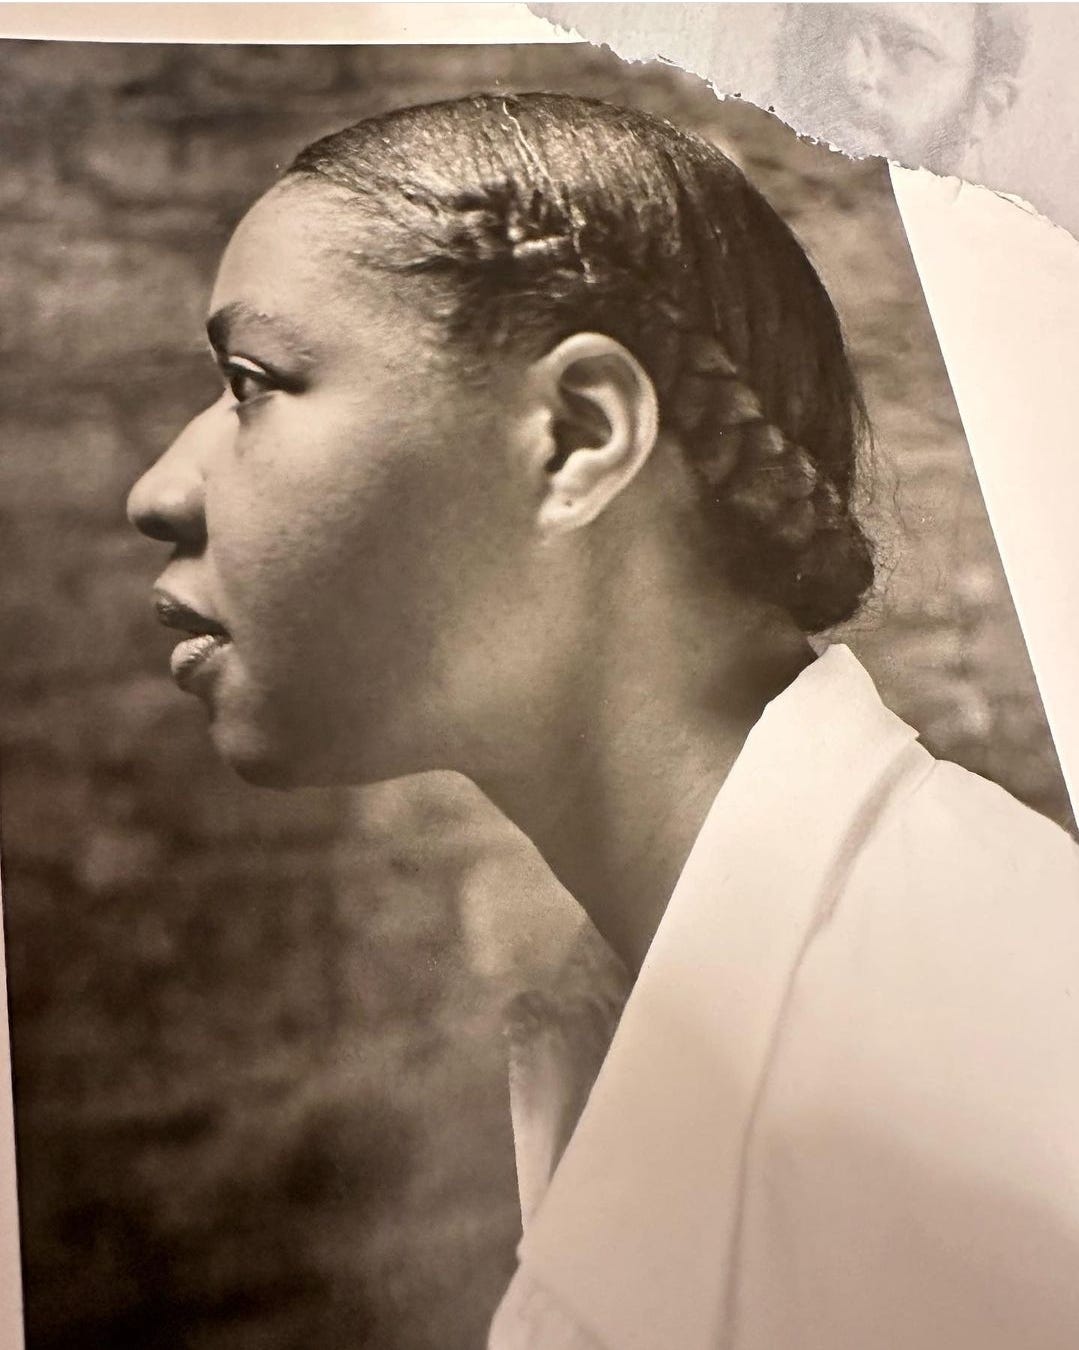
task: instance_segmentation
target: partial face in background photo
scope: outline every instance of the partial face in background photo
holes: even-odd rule
[[[438,350],[405,282],[358,265],[348,254],[355,243],[334,189],[291,183],[271,190],[242,221],[225,253],[211,298],[209,332],[227,386],[220,399],[194,419],[132,491],[129,514],[141,531],[173,545],[174,555],[159,579],[166,622],[207,635],[181,646],[173,658],[180,682],[206,703],[217,748],[246,778],[272,784],[363,782],[455,763],[454,731],[473,725],[475,709],[522,685],[508,668],[535,647],[519,566],[523,519],[507,474],[497,471],[507,451],[503,397],[468,386]]]
[[[777,85],[792,109],[814,133],[856,153],[882,155],[906,163],[955,172],[1013,98],[1015,74],[1023,54],[1023,39],[1007,5],[885,3],[881,4],[797,4],[784,7],[777,47]]]

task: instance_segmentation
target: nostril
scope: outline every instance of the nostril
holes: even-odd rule
[[[200,503],[195,493],[177,494],[151,490],[145,478],[133,488],[127,501],[127,515],[130,522],[140,533],[153,540],[175,544],[198,545],[205,540],[205,525]]]
[[[188,423],[172,444],[132,487],[127,500],[127,516],[132,525],[149,538],[191,548],[200,546],[205,542],[206,526],[204,514],[206,465],[217,439],[209,433],[215,404]]]
[[[141,533],[152,539],[167,541],[170,539],[171,529],[165,512],[160,509],[160,504],[149,488],[148,475],[139,479],[130,491],[126,502],[126,512],[129,523]]]
[[[128,517],[132,525],[141,533],[151,539],[169,543],[177,541],[177,531],[167,517],[159,512],[149,510],[133,512],[129,510]]]

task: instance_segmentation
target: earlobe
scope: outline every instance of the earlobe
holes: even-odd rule
[[[537,522],[544,534],[561,534],[594,521],[638,473],[652,452],[658,432],[658,404],[653,382],[636,358],[617,341],[603,334],[579,333],[564,340],[543,359],[544,378],[550,405],[553,444],[544,464],[544,480]]]

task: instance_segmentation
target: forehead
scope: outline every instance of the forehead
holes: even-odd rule
[[[268,332],[274,328],[295,338],[301,335],[313,346],[363,338],[365,345],[393,334],[414,334],[420,323],[420,312],[406,285],[357,261],[355,253],[360,243],[359,227],[348,208],[348,195],[336,187],[289,183],[277,184],[252,207],[236,229],[222,256],[210,301],[210,314],[242,315]]]
[[[872,25],[886,42],[890,37],[898,43],[904,40],[921,39],[940,55],[955,60],[970,58],[975,48],[975,10],[971,3],[909,3],[899,0],[895,3],[879,3],[854,6],[827,6],[828,10],[846,10],[854,21],[854,27]]]

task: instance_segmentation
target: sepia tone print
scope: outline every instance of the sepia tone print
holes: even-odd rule
[[[0,799],[29,1346],[66,1346],[447,1348],[479,1345],[513,1275],[526,1186],[515,1162],[507,1061],[503,1012],[510,1007],[509,1054],[543,1054],[567,1038],[594,1075],[626,992],[624,974],[527,840],[464,778],[441,772],[360,787],[299,785],[284,793],[245,785],[217,758],[199,700],[180,696],[167,671],[177,636],[156,626],[150,590],[177,538],[157,495],[131,508],[156,545],[139,538],[123,518],[126,494],[222,386],[202,332],[220,256],[239,220],[306,144],[368,115],[479,91],[552,90],[642,109],[722,147],[804,243],[837,309],[874,432],[849,502],[877,553],[877,580],[851,618],[827,634],[856,653],[886,701],[936,756],[962,764],[1074,833],[1071,814],[954,405],[882,163],[849,161],[664,65],[630,66],[592,48],[203,47],[6,42],[0,49],[8,162],[0,178],[10,258],[2,293],[9,422],[2,503],[5,652]],[[294,631],[314,615],[333,633],[334,599],[315,582]],[[235,399],[257,395],[262,374],[237,360],[225,372]],[[195,683],[201,647],[177,658],[181,683]],[[370,521],[391,553],[404,521]],[[246,754],[217,729],[217,745],[234,763]],[[564,1014],[573,1006],[592,1022],[592,1041]],[[179,595],[162,617],[187,631]],[[562,1105],[572,1125],[588,1090]],[[274,505],[287,533],[292,497]],[[391,625],[376,656],[393,652]]]

